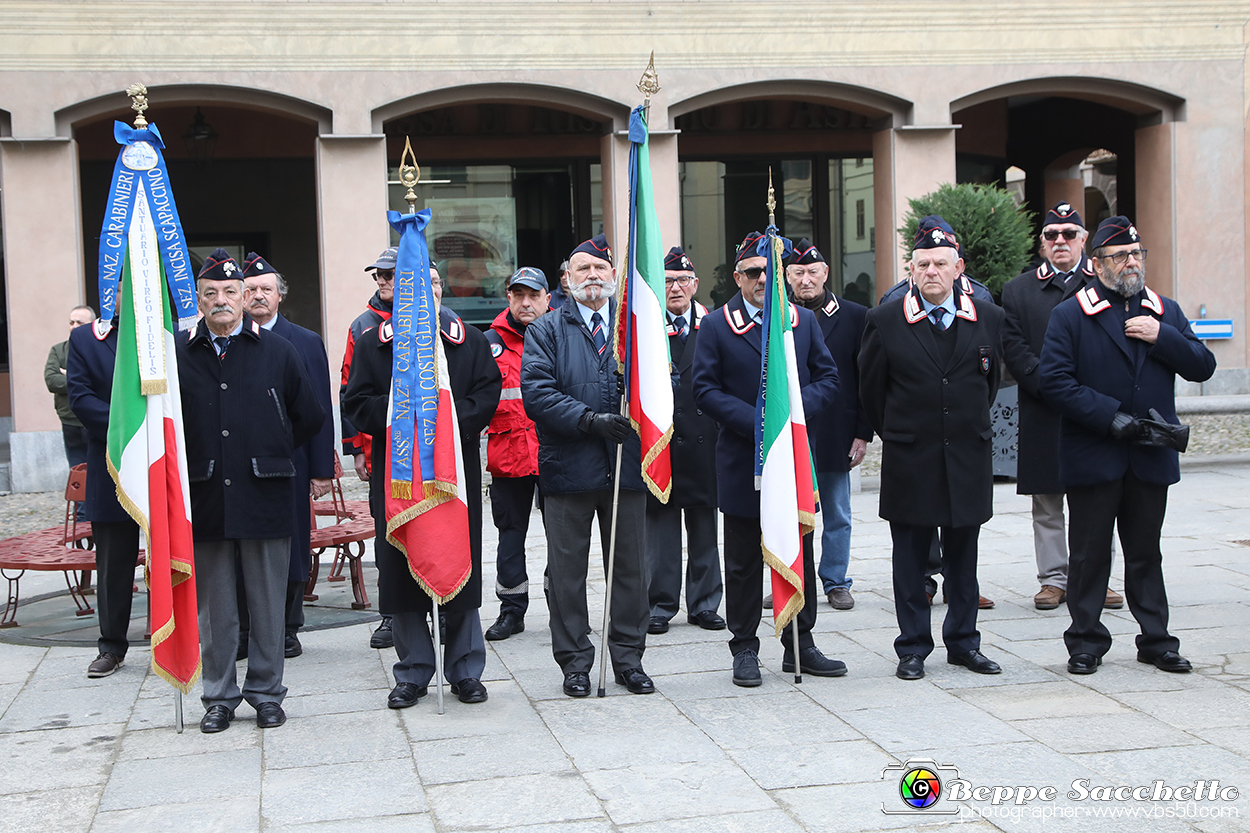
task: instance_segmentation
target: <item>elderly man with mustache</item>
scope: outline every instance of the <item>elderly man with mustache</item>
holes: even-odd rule
[[[1212,377],[1216,358],[1194,334],[1181,307],[1145,286],[1147,250],[1139,232],[1126,216],[1104,219],[1089,243],[1097,279],[1054,309],[1043,345],[1039,366],[1041,396],[1060,412],[1059,478],[1067,493],[1070,519],[1067,601],[1072,622],[1063,637],[1069,654],[1069,673],[1095,674],[1113,640],[1100,620],[1110,576],[1112,531],[1118,526],[1125,565],[1125,598],[1142,631],[1136,638],[1137,660],[1168,672],[1189,672],[1192,664],[1179,653],[1179,640],[1169,633],[1160,541],[1169,485],[1179,480],[1178,452],[1184,445],[1165,436],[1176,422],[1174,387],[1176,375],[1197,383]]]

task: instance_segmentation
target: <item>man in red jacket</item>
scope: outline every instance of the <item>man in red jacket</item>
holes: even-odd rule
[[[496,317],[486,335],[503,379],[503,389],[497,410],[488,428],[487,469],[492,475],[490,490],[493,521],[499,533],[496,590],[501,605],[498,619],[485,633],[486,640],[499,641],[524,630],[524,616],[528,606],[528,583],[524,545],[538,481],[538,442],[533,421],[525,413],[520,392],[520,373],[525,328],[549,309],[548,281],[541,270],[525,266],[512,275],[507,288],[508,307]]]

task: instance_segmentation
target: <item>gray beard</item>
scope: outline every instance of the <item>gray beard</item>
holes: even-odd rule
[[[1112,277],[1112,289],[1125,298],[1130,298],[1137,294],[1143,289],[1145,284],[1144,275],[1144,270],[1138,269],[1126,269]]]

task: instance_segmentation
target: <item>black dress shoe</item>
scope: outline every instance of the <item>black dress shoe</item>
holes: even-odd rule
[[[1184,673],[1192,671],[1192,663],[1173,650],[1152,656],[1147,656],[1139,652],[1136,658],[1140,663],[1151,664],[1164,671],[1176,673]]]
[[[694,624],[703,629],[708,630],[722,630],[726,628],[726,621],[713,610],[703,610],[687,616],[688,623]]]
[[[499,641],[507,639],[512,635],[522,633],[525,629],[523,618],[520,614],[512,611],[507,611],[501,613],[493,625],[485,632],[485,639],[489,641]]]
[[[925,676],[923,656],[914,655],[906,655],[900,658],[896,671],[896,675],[899,679],[906,680],[917,680],[921,679]]]
[[[670,629],[669,620],[661,616],[652,616],[649,620],[647,630],[648,634],[661,634],[665,633]]]
[[[799,650],[801,673],[824,677],[839,677],[847,674],[847,667],[843,662],[825,657],[818,648],[813,646]],[[787,660],[783,654],[782,672],[792,673],[794,669],[794,663],[792,657]]]
[[[590,681],[588,672],[578,672],[566,672],[564,676],[563,692],[570,697],[586,697],[590,695]]]
[[[382,649],[393,647],[393,636],[390,616],[383,616],[380,623],[371,636],[369,644],[371,648]]]
[[[388,708],[395,709],[407,708],[417,704],[420,698],[426,695],[428,691],[428,687],[414,684],[401,682],[396,684],[389,694],[387,701]]]
[[[998,664],[984,656],[978,649],[962,653],[954,653],[948,652],[947,656],[948,664],[960,665],[976,673],[981,674],[993,675],[1001,673],[1001,668]]]
[[[284,648],[284,658],[294,658],[303,654],[302,647],[296,633],[286,633]]]
[[[626,687],[632,694],[650,694],[655,692],[654,684],[650,677],[640,668],[630,668],[615,672],[615,682]]]
[[[1086,653],[1081,653],[1070,656],[1067,666],[1069,673],[1080,675],[1088,675],[1096,672],[1098,666],[1102,664],[1101,657]]]
[[[257,715],[257,726],[263,729],[281,727],[286,721],[286,715],[280,704],[276,702],[269,701],[261,703],[256,707]]]
[[[746,649],[733,656],[733,684],[743,687],[755,687],[760,686],[762,682],[758,657],[755,651]]]
[[[215,705],[208,708],[200,723],[201,733],[216,733],[224,731],[229,728],[230,723],[235,713],[223,705]]]
[[[467,678],[450,684],[450,692],[458,697],[461,703],[471,704],[485,702],[488,698],[488,694],[484,685],[476,678]]]

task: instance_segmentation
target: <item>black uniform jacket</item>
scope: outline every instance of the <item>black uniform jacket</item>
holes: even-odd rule
[[[375,520],[375,556],[379,574],[379,609],[386,613],[429,611],[431,599],[413,580],[404,554],[386,542],[385,496],[390,492],[385,477],[388,446],[386,439],[388,406],[392,376],[392,338],[390,321],[362,333],[358,339],[342,404],[348,419],[361,431],[376,438],[372,445],[371,511]],[[481,554],[482,492],[479,436],[497,409],[503,382],[484,333],[466,325],[453,311],[441,306],[439,322],[452,395],[454,399],[460,431],[473,568],[465,587],[442,608],[449,611],[474,610],[481,606]]]
[[[1039,366],[1043,343],[1051,315],[1056,306],[1096,279],[1090,261],[1084,255],[1068,281],[1047,262],[1012,279],[1003,287],[1002,304],[1005,315],[1003,334],[1004,363],[1018,384],[1019,405],[1018,418],[1019,431],[1018,448],[1017,494],[1059,494],[1064,490],[1059,478],[1058,451],[1060,414],[1041,399]]]
[[[685,316],[692,321],[685,344],[670,323],[668,327],[670,354],[674,373],[678,381],[674,391],[674,430],[670,445],[672,472],[672,488],[668,505],[679,507],[716,507],[716,449],[717,423],[695,404],[692,386],[693,362],[700,325],[709,312],[695,300]],[[660,503],[648,492],[648,504],[656,508]]]
[[[544,495],[579,493],[613,488],[617,444],[581,431],[578,424],[586,413],[620,413],[612,334],[602,355],[598,354],[575,300],[571,300],[553,312],[540,317],[526,327],[521,369],[521,388],[525,412],[535,422],[539,443],[539,482]],[[622,446],[621,489],[643,491],[639,436],[632,430]],[[615,303],[613,299],[600,310],[609,332],[614,324]]]
[[[1179,453],[1167,448],[1134,445],[1109,437],[1108,429],[1117,410],[1137,417],[1146,417],[1153,407],[1169,422],[1176,423],[1174,390],[1176,374],[1196,383],[1210,379],[1216,364],[1213,354],[1194,334],[1186,316],[1175,302],[1146,288],[1127,300],[1095,281],[1060,305],[1053,312],[1040,359],[1041,394],[1062,414],[1059,449],[1059,475],[1064,486],[1086,486],[1120,479],[1130,468],[1140,480],[1165,486],[1179,481]],[[1139,315],[1150,315],[1161,321],[1155,345],[1124,336],[1124,320]]]
[[[1002,310],[994,305],[956,292],[957,312],[953,329],[954,346],[949,359],[942,358],[936,330],[925,314],[917,290],[868,312],[860,357],[860,388],[862,404],[870,424],[883,440],[879,515],[886,520],[920,526],[976,526],[992,518],[992,435],[990,407],[995,398],[1000,380]]]
[[[318,402],[295,348],[285,339],[262,329],[245,312],[241,332],[232,339],[224,356],[219,359],[204,321],[178,343],[178,363],[186,441],[194,539],[198,541],[280,538],[292,535],[292,493],[296,473],[293,457],[296,447],[310,441],[329,417]]]
[[[102,338],[98,319],[93,325],[76,327],[70,334],[67,361],[67,386],[71,409],[88,432],[88,447],[86,496],[84,509],[87,519],[94,522],[120,522],[133,520],[117,501],[115,484],[106,465],[107,435],[111,394],[117,346],[117,328],[112,326]]]
[[[825,343],[836,365],[839,378],[839,394],[830,407],[806,417],[817,472],[846,472],[850,469],[849,452],[854,438],[871,441],[873,432],[860,406],[858,383],[858,360],[867,309],[862,305],[835,296],[827,288],[820,309],[814,311]]]
[[[697,405],[720,424],[716,453],[718,504],[723,513],[743,517],[760,517],[760,499],[755,487],[756,434],[756,405],[761,384],[762,328],[751,321],[739,292],[723,307],[707,315],[701,324],[693,371],[693,392]],[[817,413],[833,404],[839,390],[839,374],[811,311],[792,304],[795,356],[805,415]]]

